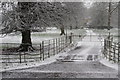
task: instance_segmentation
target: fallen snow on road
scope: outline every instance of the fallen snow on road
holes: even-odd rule
[[[118,71],[118,64],[117,63],[113,63],[109,61],[107,61],[107,60],[102,58],[100,61],[101,63],[105,65],[114,69]]]
[[[8,66],[5,68],[1,67],[3,68],[0,68],[0,72],[11,70],[20,69],[26,68],[35,67],[42,65],[45,65],[55,62],[59,57],[64,55],[65,56],[69,55],[67,54],[69,51],[74,49],[74,46],[69,46],[71,47],[65,48],[65,50],[64,50],[59,53],[55,55],[50,57],[51,58],[48,58],[43,61],[39,61],[27,63],[17,64],[15,64]]]
[[[92,38],[94,41],[91,40],[90,42],[90,37],[89,39],[88,35],[96,35],[96,33],[95,33],[91,30],[86,30],[87,34],[85,38],[81,41],[77,43],[77,47],[82,46],[90,46],[77,54],[85,56],[85,59],[87,59],[87,57],[90,53],[90,50],[95,47],[98,47],[99,49],[98,53],[95,53],[99,55],[100,62],[105,65],[114,69],[118,70],[118,64],[110,62],[105,59],[100,55],[102,54],[101,50],[104,44],[104,42],[100,41],[99,37],[96,37]],[[104,38],[100,39],[103,40],[103,39]],[[97,41],[99,42],[96,42]]]

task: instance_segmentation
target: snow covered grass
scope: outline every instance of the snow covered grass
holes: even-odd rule
[[[49,64],[55,62],[59,57],[60,56],[64,56],[62,55],[67,56],[68,54],[67,53],[72,50],[74,50],[75,47],[72,43],[71,45],[60,52],[58,52],[60,53],[53,56],[49,57],[51,58],[47,58],[43,61],[41,60],[40,62],[39,60],[37,61],[24,63],[19,64],[21,63],[7,64],[2,64],[1,62],[2,66],[0,68],[0,72],[10,70],[20,69],[33,67],[37,67],[37,66]]]
[[[108,35],[108,32],[110,32],[106,29],[94,29],[93,31],[96,33],[103,35]],[[114,28],[110,30],[111,35],[118,35],[118,28]]]
[[[113,35],[114,41],[114,42],[118,42],[118,28],[114,28],[110,30],[110,34]],[[107,29],[94,29],[92,30],[96,33],[104,36],[104,35],[108,35],[108,33],[109,33]]]
[[[100,61],[100,63],[104,64],[105,65],[114,69],[118,71],[118,64],[114,63],[110,63],[112,62],[105,60],[107,59],[102,58]]]
[[[35,43],[40,43],[42,41],[51,39],[55,38],[60,37],[60,30],[58,29],[54,30],[48,30],[45,32],[33,32],[31,35],[33,45],[34,43],[37,44]],[[10,35],[5,36],[7,37],[1,38],[0,39],[2,42],[3,43],[21,43],[21,38],[22,40],[21,34],[15,35],[14,35],[8,34]],[[67,30],[67,34],[70,34],[72,32],[74,34],[84,34],[87,32],[83,29],[74,29],[72,30]],[[66,33],[66,30],[65,31]]]

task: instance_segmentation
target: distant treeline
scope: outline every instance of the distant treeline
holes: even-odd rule
[[[114,27],[110,26],[90,26],[87,28],[98,29],[112,29]]]

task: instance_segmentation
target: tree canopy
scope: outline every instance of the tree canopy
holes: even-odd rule
[[[91,17],[91,21],[90,25],[93,27],[97,28],[97,26],[99,27],[102,26],[100,27],[104,26],[102,27],[108,26],[108,19],[109,15],[108,17],[109,13],[108,10],[109,6],[109,2],[98,2],[100,3],[97,2],[95,3],[94,3],[93,7],[89,10],[90,12]],[[117,26],[118,22],[117,24],[118,21],[117,16],[118,18],[118,14],[117,9],[112,13],[111,14],[110,19],[111,17],[110,25],[114,27],[117,27],[118,25]],[[119,4],[116,2],[111,2],[111,10],[110,11],[114,10],[114,8]]]
[[[80,21],[81,17],[83,13],[82,12],[83,8],[82,10],[82,3],[73,3],[75,2],[71,3],[67,2],[62,3],[58,2],[17,2],[19,3],[11,2],[3,2],[2,4],[1,2],[2,14],[1,12],[2,17],[2,21],[1,26],[2,24],[2,31],[3,35],[5,33],[10,33],[14,31],[19,31],[26,30],[30,29],[34,27],[40,27],[51,26],[64,27],[64,26],[69,24],[70,21],[74,21],[76,22]],[[74,25],[78,24],[77,22],[76,24]]]

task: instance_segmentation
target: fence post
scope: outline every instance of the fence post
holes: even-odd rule
[[[116,55],[115,57],[116,49],[116,43],[114,43],[113,52],[114,56],[113,54],[113,60],[115,64],[116,61]]]
[[[62,39],[64,40],[63,45],[63,50],[65,47],[65,37]]]
[[[61,37],[61,52],[63,48],[63,37]]]
[[[111,59],[111,40],[109,38],[108,42],[109,40],[109,62]]]
[[[82,42],[82,39],[83,35],[81,34],[79,34],[79,38],[81,39]]]
[[[106,57],[106,39],[104,39],[104,57]]]
[[[42,49],[43,59],[44,61],[44,41],[42,41]]]
[[[59,47],[58,45],[59,49],[59,53],[60,51],[60,37],[59,40]]]
[[[41,49],[42,51],[41,44],[40,42],[40,61],[42,58],[41,53],[42,55]]]
[[[65,47],[65,36],[63,39],[63,50]]]
[[[50,41],[49,39],[48,48],[48,59],[50,56]]]
[[[60,39],[60,52],[62,48],[62,36]]]
[[[120,43],[118,41],[118,63],[120,61],[119,56],[120,58]]]
[[[56,55],[58,53],[57,46],[57,37],[56,39],[56,48],[55,46],[56,50]]]
[[[105,38],[104,40],[104,46],[103,53],[103,57],[105,57]]]
[[[106,43],[106,56],[108,60],[109,58],[109,42],[107,38]]]
[[[54,53],[55,56],[55,39],[53,39],[53,45],[54,49],[53,47]]]
[[[69,39],[70,37],[70,43],[72,43],[72,36],[73,38],[72,34],[74,33],[71,33]]]
[[[62,50],[62,44],[63,40],[62,42],[62,36],[61,39],[61,52]]]
[[[68,38],[66,36],[65,41],[65,47],[67,47],[67,42],[68,44],[67,40]]]

